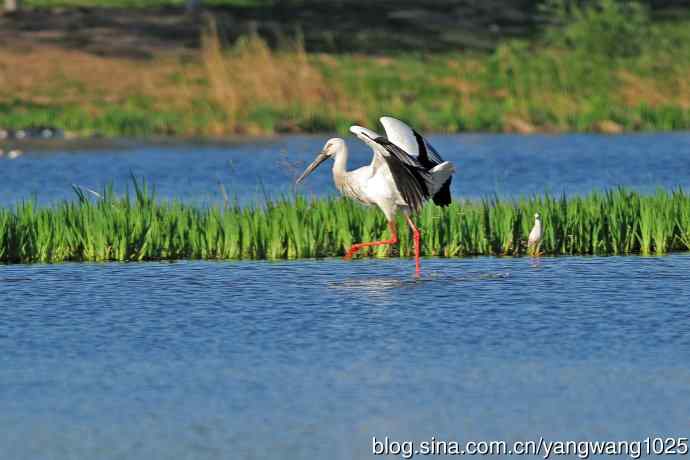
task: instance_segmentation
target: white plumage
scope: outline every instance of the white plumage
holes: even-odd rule
[[[349,130],[373,149],[373,158],[371,164],[350,172],[345,171],[345,163],[339,163],[336,158],[333,169],[334,181],[343,194],[367,204],[377,204],[388,220],[393,220],[398,211],[408,213],[419,210],[424,201],[433,197],[448,180],[454,171],[452,163],[444,162],[428,170],[429,177],[423,185],[427,187],[427,192],[421,196],[415,196],[418,186],[414,183],[419,181],[407,174],[400,174],[396,177],[391,170],[390,161],[404,163],[404,156],[402,161],[392,156],[391,152],[381,142],[382,137],[369,129],[353,125]],[[404,140],[397,138],[398,143],[392,140],[388,130],[385,131],[390,142],[399,147],[408,158],[416,160],[417,154],[412,155],[402,145],[410,148],[409,138]],[[349,194],[346,187],[341,187],[343,183],[351,184],[356,183],[356,188],[364,193],[363,197]],[[342,150],[337,154],[347,160],[347,146],[343,143]],[[411,197],[406,197],[401,190],[407,187],[412,187]],[[403,123],[387,116],[382,119],[394,120],[398,123]]]
[[[534,225],[529,235],[528,240],[528,251],[534,255],[538,255],[539,251],[539,247],[542,239],[542,224],[539,212],[534,214],[535,221]]]
[[[420,236],[418,230],[410,218],[411,214],[420,210],[425,202],[430,199],[442,206],[450,204],[450,182],[454,169],[452,163],[442,160],[438,154],[424,138],[403,122],[391,117],[382,117],[380,120],[388,137],[384,137],[369,129],[354,125],[349,130],[372,149],[373,156],[371,164],[347,172],[348,149],[344,140],[339,138],[328,139],[322,151],[297,180],[301,181],[328,158],[333,158],[334,162],[332,170],[335,185],[342,194],[366,205],[377,205],[385,215],[391,231],[391,240],[354,244],[346,256],[350,257],[356,252],[364,247],[397,243],[397,234],[394,223],[397,212],[402,211],[413,231],[415,242],[415,251],[417,271],[419,271]]]

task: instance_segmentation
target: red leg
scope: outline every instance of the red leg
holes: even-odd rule
[[[359,243],[352,245],[348,252],[344,257],[345,261],[351,259],[354,254],[360,250],[367,247],[379,246],[384,245],[392,245],[398,242],[397,234],[394,221],[389,221],[388,224],[391,234],[391,238],[388,240],[384,240],[371,242]]]
[[[409,216],[406,216],[407,221],[409,224],[413,232],[414,247],[415,253],[415,272],[418,277],[421,273],[420,261],[421,239],[420,232],[413,222]]]

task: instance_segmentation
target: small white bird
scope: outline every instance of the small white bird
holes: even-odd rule
[[[529,235],[528,240],[528,252],[530,255],[539,256],[540,245],[542,238],[542,225],[541,218],[539,213],[535,213],[534,217],[535,221],[534,225]]]
[[[22,151],[18,149],[12,149],[14,150],[10,150],[7,155],[9,159],[11,159],[12,160],[17,158],[23,154],[23,151]]]
[[[426,201],[431,200],[439,206],[448,206],[451,201],[450,187],[452,175],[455,169],[452,163],[443,160],[433,147],[418,133],[402,121],[389,117],[382,117],[380,121],[386,133],[386,137],[364,127],[352,126],[349,130],[373,150],[373,156],[371,164],[351,171],[347,171],[348,149],[344,140],[339,138],[329,139],[322,151],[297,180],[299,184],[323,162],[330,158],[334,159],[333,170],[333,178],[336,186],[342,194],[363,204],[378,206],[385,215],[391,234],[391,239],[353,244],[345,258],[350,258],[358,251],[364,248],[383,245],[392,245],[398,242],[395,220],[398,211],[403,213],[413,233],[416,273],[420,274],[420,258],[421,238],[419,230],[411,219],[411,215],[419,212]]]

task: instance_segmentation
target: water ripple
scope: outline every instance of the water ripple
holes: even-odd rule
[[[198,262],[0,266],[0,366],[0,429],[7,458],[215,458],[231,452],[239,458],[276,458],[275,451],[289,451],[291,458],[367,458],[370,436],[478,438],[494,439],[538,436],[621,439],[659,433],[671,435],[687,428],[690,368],[690,255],[661,257],[616,257],[424,259],[422,278],[414,278],[412,260],[312,260],[292,262]]]

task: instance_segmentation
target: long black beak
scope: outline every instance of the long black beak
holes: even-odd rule
[[[319,165],[325,161],[328,157],[325,153],[321,152],[316,158],[305,170],[301,175],[296,181],[297,184],[301,183],[304,179],[316,169]]]

